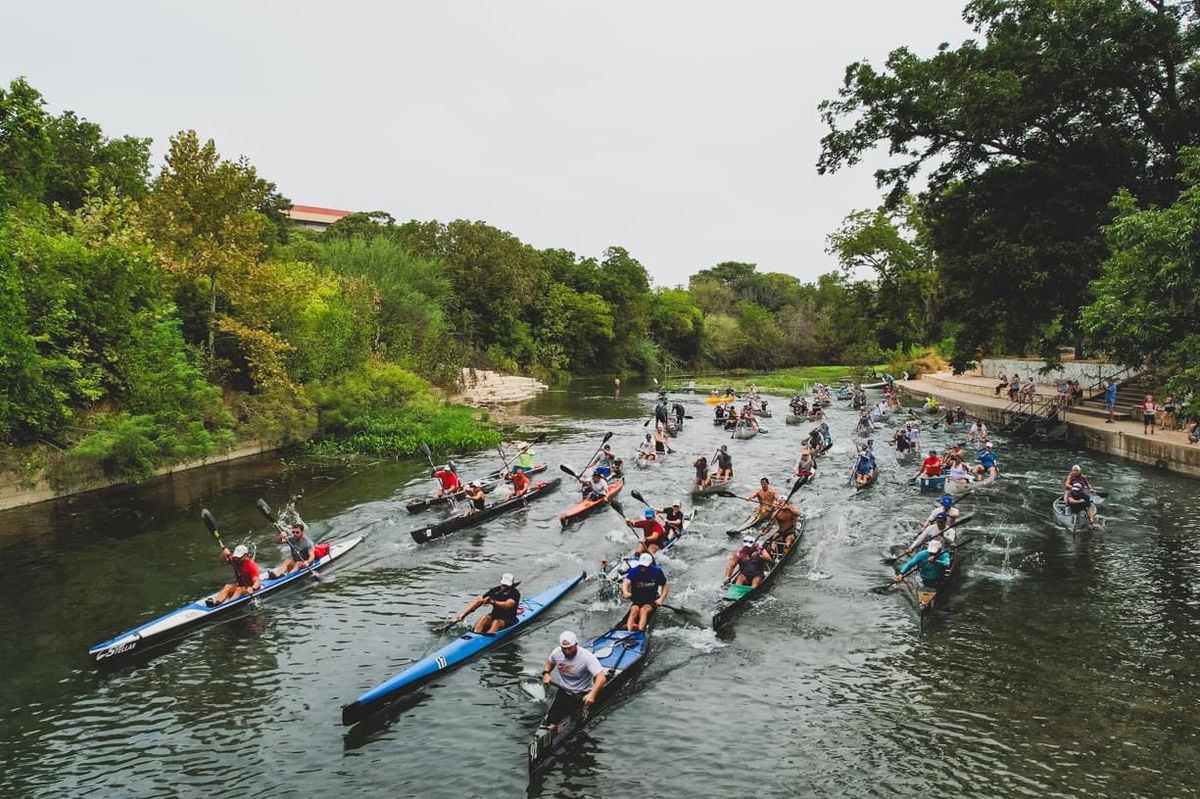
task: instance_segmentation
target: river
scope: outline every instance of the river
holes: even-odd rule
[[[845,482],[852,462],[851,413],[838,402],[829,417],[836,446],[821,460],[819,478],[796,495],[807,515],[803,548],[769,594],[739,617],[727,638],[664,611],[645,668],[622,697],[543,775],[529,781],[525,751],[545,706],[533,684],[561,629],[601,634],[622,611],[586,582],[523,637],[443,678],[381,729],[360,737],[340,726],[340,706],[450,639],[430,629],[511,570],[529,594],[629,549],[634,538],[609,511],[561,533],[555,516],[576,499],[570,485],[521,512],[419,547],[407,533],[423,521],[406,513],[402,503],[432,490],[424,461],[340,463],[253,461],[149,486],[79,497],[2,514],[4,679],[0,686],[0,795],[26,797],[205,797],[241,792],[279,796],[514,797],[888,796],[1185,797],[1200,793],[1200,557],[1194,481],[1066,446],[998,440],[1003,479],[961,500],[976,534],[947,607],[920,634],[914,611],[901,595],[869,592],[889,578],[880,553],[912,532],[937,501],[901,483],[916,465],[898,467],[879,433],[881,476],[877,486],[854,497]],[[198,515],[210,507],[227,541],[257,544],[261,561],[274,561],[270,530],[253,506],[260,495],[278,507],[295,498],[317,538],[368,537],[325,581],[269,598],[249,616],[201,630],[123,669],[98,671],[88,662],[87,647],[211,590],[228,576]],[[739,492],[749,493],[761,475],[785,485],[804,428],[784,425],[785,399],[777,397],[768,435],[736,442],[713,426],[702,398],[679,395],[693,418],[673,444],[679,452],[650,470],[632,470],[623,501],[630,516],[639,510],[630,487],[658,505],[687,497],[691,459],[729,443]],[[578,382],[525,404],[523,413],[545,417],[559,431],[537,449],[550,463],[582,467],[606,430],[628,463],[654,398],[629,386],[618,400],[607,383]],[[749,505],[730,499],[701,500],[696,524],[664,561],[675,603],[710,617],[731,543],[723,531],[743,521]],[[1074,538],[1049,516],[1056,487],[1074,462],[1107,490],[1104,531]],[[467,475],[494,469],[494,453],[457,459]],[[927,430],[925,443],[944,444],[951,433]]]

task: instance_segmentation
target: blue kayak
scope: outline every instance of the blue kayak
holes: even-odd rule
[[[260,577],[260,589],[252,595],[245,595],[212,607],[207,606],[205,600],[215,596],[217,591],[92,647],[88,652],[97,664],[108,659],[140,652],[153,645],[178,636],[198,626],[222,618],[233,616],[235,612],[257,598],[302,581],[318,569],[323,569],[359,544],[364,538],[357,537],[332,543],[328,554],[314,560],[310,567],[302,568],[277,578],[269,578],[265,568]]]
[[[586,571],[532,596],[522,598],[517,610],[518,618],[514,624],[493,634],[464,633],[449,644],[424,658],[362,695],[353,702],[342,707],[342,720],[344,725],[354,725],[381,711],[389,704],[486,651],[519,635],[546,610],[556,603],[586,578]]]

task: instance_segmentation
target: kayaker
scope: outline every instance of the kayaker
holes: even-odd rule
[[[919,424],[915,421],[909,421],[906,426],[906,435],[910,448],[914,453],[919,452],[920,444],[920,431]]]
[[[581,704],[586,710],[594,703],[606,680],[605,668],[591,651],[579,646],[575,632],[565,630],[560,636],[558,648],[553,649],[544,665],[543,674],[543,685],[551,686],[553,674],[557,674],[557,681],[560,689],[546,717],[547,724],[556,725],[565,718],[573,716]]]
[[[732,455],[727,451],[727,445],[722,444],[716,454],[716,458],[718,467],[717,480],[726,481],[731,479],[733,475]]]
[[[235,573],[235,582],[227,584],[215,595],[206,599],[205,606],[214,607],[226,601],[250,594],[260,589],[260,570],[258,564],[250,557],[248,548],[244,545],[237,545],[232,553],[226,548],[222,549],[221,560],[231,565]]]
[[[584,499],[594,501],[606,498],[609,490],[609,484],[600,474],[593,472],[589,480],[583,482],[583,495]]]
[[[911,447],[906,429],[897,429],[894,435],[894,439],[893,443],[895,447],[897,455],[897,459],[907,457]]]
[[[521,441],[518,447],[518,453],[513,464],[513,471],[531,472],[534,466],[534,451],[530,444]]]
[[[796,507],[781,501],[777,506],[775,512],[775,520],[776,530],[770,541],[771,548],[780,556],[789,549],[796,541],[796,524],[800,517],[800,510]]]
[[[972,472],[966,465],[961,456],[954,456],[950,463],[949,471],[946,476],[948,480],[961,485],[969,484],[972,479]]]
[[[997,460],[992,442],[985,442],[985,447],[978,456],[979,464],[974,470],[978,479],[995,479],[998,475],[998,469]]]
[[[758,490],[748,495],[748,499],[757,500],[758,504],[756,511],[756,516],[757,520],[761,520],[770,515],[773,511],[775,506],[779,501],[779,495],[770,485],[767,477],[760,478],[760,486]]]
[[[951,522],[957,519],[959,515],[959,509],[954,506],[954,497],[948,493],[943,495],[938,504],[932,511],[927,518],[925,524],[933,523],[940,514],[946,514]]]
[[[900,582],[913,571],[918,569],[922,586],[926,588],[936,588],[941,582],[950,566],[951,560],[950,552],[944,549],[940,540],[935,539],[929,542],[925,549],[912,556],[901,568],[894,578],[895,582]]]
[[[750,535],[745,535],[742,540],[742,544],[731,556],[725,571],[725,578],[737,585],[749,585],[755,588],[761,583],[766,573],[767,566],[774,562],[770,552],[758,543],[757,539]],[[737,576],[733,577],[736,568]]]
[[[948,514],[943,512],[937,514],[932,520],[928,522],[904,551],[904,555],[909,556],[919,547],[932,540],[940,540],[953,545],[955,533]]]
[[[715,414],[715,419],[723,422],[726,416],[726,407],[722,404],[717,404],[714,410]]]
[[[968,441],[973,442],[985,437],[987,434],[987,429],[985,424],[981,420],[975,419],[968,432]]]
[[[823,439],[820,427],[814,427],[809,434],[809,445],[814,452],[820,452],[823,448]]]
[[[872,423],[869,417],[868,413],[865,409],[860,411],[860,415],[856,424],[855,433],[857,434],[866,435],[871,433],[873,428]]]
[[[1095,527],[1096,511],[1094,503],[1086,490],[1082,481],[1076,481],[1066,495],[1065,502],[1067,509],[1071,514],[1086,513],[1090,529]]]
[[[815,476],[816,462],[812,457],[811,450],[808,446],[804,446],[801,451],[799,458],[794,471],[796,477],[803,480],[805,484],[812,481]]]
[[[438,467],[432,471],[432,477],[439,481],[439,488],[434,495],[437,497],[442,497],[451,494],[459,493],[461,490],[461,481],[452,464],[448,464]]]
[[[923,461],[916,477],[926,476],[927,477],[939,477],[942,473],[942,459],[936,450],[930,449],[928,455]]]
[[[512,486],[512,492],[511,496],[520,496],[525,494],[528,490],[530,485],[530,481],[526,472],[522,470],[513,470],[509,476]]]
[[[1075,482],[1082,482],[1085,489],[1094,490],[1094,486],[1088,477],[1082,473],[1080,465],[1076,464],[1071,467],[1071,469],[1064,481],[1064,489],[1069,492]]]
[[[631,602],[631,609],[628,615],[627,631],[645,630],[652,612],[665,602],[670,589],[664,571],[654,563],[653,555],[648,552],[640,554],[638,564],[627,573],[622,583],[622,595]]]
[[[642,535],[636,551],[638,554],[647,553],[654,553],[660,550],[667,540],[667,533],[663,524],[657,519],[655,509],[647,508],[644,512],[644,518],[639,520],[626,519],[627,526],[641,531]]]
[[[644,439],[638,447],[637,452],[638,458],[644,461],[653,462],[658,459],[652,433],[646,432]]]
[[[616,459],[610,444],[604,443],[590,465],[593,470],[599,472],[606,480],[614,474]]]
[[[667,435],[664,422],[662,426],[657,426],[654,434],[655,446],[655,451],[660,457],[670,451],[667,441]]]
[[[274,570],[268,570],[267,576],[273,579],[299,569],[309,567],[314,559],[313,553],[315,546],[311,539],[306,535],[304,522],[296,521],[292,526],[290,539],[283,530],[279,531],[278,538],[279,544],[288,543],[290,555]]]
[[[676,419],[677,428],[682,428],[686,412],[684,406],[677,402],[673,404],[672,409]]]
[[[521,595],[514,580],[514,575],[510,573],[503,573],[498,585],[490,589],[481,596],[473,601],[457,616],[456,621],[460,622],[481,607],[490,604],[491,610],[479,618],[473,628],[476,634],[493,634],[510,625],[516,620]]]
[[[680,500],[676,500],[668,507],[661,509],[657,509],[657,513],[661,514],[663,518],[668,540],[675,538],[682,532],[683,525],[685,517]]]
[[[486,494],[478,482],[474,481],[468,483],[465,489],[465,498],[469,504],[463,515],[467,515],[484,510],[486,506]]]
[[[668,417],[668,407],[665,399],[660,399],[658,403],[656,404],[654,413],[656,425],[666,426]]]
[[[709,465],[707,458],[702,455],[694,461],[693,466],[695,470],[695,478],[694,482],[695,486],[702,488],[706,487],[710,484]]]
[[[877,467],[875,459],[872,453],[868,450],[859,451],[858,459],[855,468],[854,479],[858,486],[865,486],[871,483],[877,475]]]

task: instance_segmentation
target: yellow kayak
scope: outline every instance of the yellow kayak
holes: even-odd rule
[[[737,397],[711,395],[705,398],[705,402],[709,404],[717,404],[727,402],[733,402],[737,400]]]

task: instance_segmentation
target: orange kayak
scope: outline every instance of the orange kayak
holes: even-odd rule
[[[611,500],[622,490],[624,483],[623,479],[618,478],[609,484],[608,491],[604,498],[596,500],[584,500],[573,506],[559,516],[560,524],[564,529],[575,522],[579,521],[592,512],[608,505]]]

